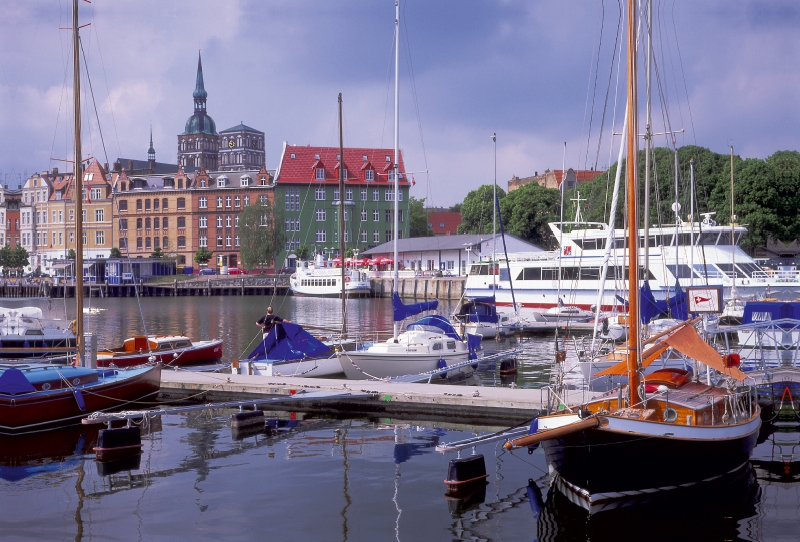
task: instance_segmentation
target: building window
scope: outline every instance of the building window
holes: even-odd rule
[[[346,189],[346,200],[349,201],[353,201],[353,191],[351,188],[347,188],[349,189]]]
[[[126,211],[127,213],[128,207],[128,201],[126,200],[120,200],[118,204],[119,211]]]
[[[216,203],[217,208],[222,208],[223,204],[223,198],[222,196],[218,196],[217,199],[217,205]]]
[[[403,222],[404,220],[404,216],[403,209],[398,209],[398,220],[399,222]]]
[[[361,212],[361,222],[366,222],[367,220],[367,211],[366,209],[362,209]]]
[[[392,189],[388,189],[386,190],[385,191],[385,201],[394,201],[393,196],[393,191]]]
[[[225,219],[225,224],[227,228],[230,228],[232,224],[232,220],[230,215],[227,215]]]
[[[151,249],[151,239],[150,237],[146,237],[145,240],[145,249]]]
[[[177,217],[177,227],[180,229],[185,228],[186,224],[186,217],[180,216],[181,217]]]
[[[240,180],[240,186],[245,187],[249,186],[249,184],[250,178],[247,176],[243,176]]]
[[[207,220],[208,222],[207,216],[200,216],[199,219],[199,227],[202,228],[207,228]]]
[[[143,219],[141,218],[137,218],[136,221],[136,228],[137,230],[141,230],[143,225]]]
[[[385,222],[390,223],[392,222],[392,211],[390,210],[385,210]]]
[[[162,220],[162,227],[164,230],[168,229],[168,217],[164,217]]]
[[[143,246],[143,241],[141,237],[139,237],[138,236],[136,245],[137,250],[141,250]]]
[[[226,205],[226,208],[230,208],[231,206],[232,199],[231,196],[226,196],[225,201]]]
[[[177,199],[177,209],[181,210],[185,209],[185,198],[182,197]]]
[[[208,245],[208,240],[207,236],[199,236],[199,246],[202,247],[207,247]]]
[[[203,196],[201,197],[200,197],[198,201],[199,203],[199,207],[200,209],[204,209],[207,208],[207,197]]]
[[[145,219],[145,228],[146,230],[150,230],[151,228],[151,217],[150,219],[149,217]]]
[[[316,168],[315,179],[318,180],[324,180],[325,178],[325,172],[324,168]]]
[[[398,189],[397,193],[398,195],[398,201],[402,202],[403,200],[403,194],[402,190]]]
[[[222,235],[218,235],[217,238],[217,247],[222,247],[223,245],[223,239]]]
[[[373,222],[377,222],[380,220],[379,215],[379,210],[375,209],[373,211]]]
[[[160,246],[160,239],[159,237],[155,237],[153,238],[154,248],[159,248]]]
[[[232,245],[231,241],[233,240],[229,234],[227,237],[226,235],[226,247],[231,247]]]
[[[338,202],[340,198],[339,188],[335,188],[333,191],[333,201]]]
[[[167,198],[163,198],[162,201],[162,210],[166,211],[167,209],[168,211],[168,200]]]
[[[119,222],[119,227],[120,231],[124,231],[127,230],[128,224],[128,220],[126,219],[120,219]]]
[[[137,199],[136,202],[136,211],[142,211],[142,201],[141,199]]]
[[[318,208],[315,210],[316,220],[317,221],[325,221],[326,219],[326,209],[322,208],[322,209]]]
[[[361,241],[362,243],[366,243],[367,241],[367,232],[366,230],[362,230],[360,234]]]
[[[125,250],[128,248],[127,245],[127,240],[126,238],[123,238],[119,239],[119,248]]]
[[[164,236],[162,240],[162,247],[166,249],[169,245],[169,241],[168,237]]]
[[[75,213],[74,209],[69,209],[69,221],[71,222],[75,220]],[[9,227],[10,229],[10,224]]]
[[[373,235],[373,242],[377,243],[380,242],[380,234],[379,230],[374,230]]]
[[[179,249],[182,248],[186,248],[186,240],[185,236],[178,236],[177,241],[177,245]]]
[[[318,201],[324,201],[326,198],[326,189],[323,187],[317,187],[315,193],[315,199]]]
[[[368,170],[365,170],[365,180],[369,182],[375,181],[374,180],[374,170],[370,169],[366,169]]]
[[[63,212],[64,211],[60,210],[58,212],[58,221],[59,223],[63,223]]]
[[[387,230],[386,232],[385,230],[385,242],[389,242],[393,239],[391,230]]]
[[[153,217],[153,225],[154,229],[160,229],[160,219],[159,217],[155,217],[154,219]]]
[[[373,195],[372,200],[375,201],[375,202],[380,201],[380,190],[378,189],[373,189]]]
[[[326,230],[316,230],[316,242],[320,243],[322,242],[326,242],[327,239],[326,234]]]
[[[237,227],[239,226],[239,215],[236,215],[234,219],[234,226]]]
[[[250,197],[249,195],[245,195],[244,198],[244,206],[249,206],[250,204]],[[299,203],[298,204],[298,209],[296,210],[299,210]],[[299,198],[298,201],[299,202]]]
[[[156,198],[156,199],[153,200],[153,208],[154,210],[158,210],[159,208],[160,200]]]
[[[259,203],[263,205],[267,203],[269,199],[267,195],[260,195],[259,198]]]
[[[368,192],[366,188],[362,188],[360,191],[360,197],[361,201],[367,201],[368,199]]]
[[[98,222],[103,222],[104,220],[104,209],[96,209],[95,212],[95,221]],[[53,218],[53,222],[55,222],[55,215]]]
[[[151,200],[149,199],[145,199],[144,203],[145,205],[145,211],[150,211],[151,209]]]
[[[240,246],[240,238],[237,234],[234,239],[235,239],[235,246],[238,247]]]
[[[241,206],[241,196],[237,195],[236,195],[234,200],[235,204],[235,208],[236,206],[237,208]]]
[[[223,218],[220,214],[217,218],[216,223],[217,221],[217,228],[222,228],[222,222]]]

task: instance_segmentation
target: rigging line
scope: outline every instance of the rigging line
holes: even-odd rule
[[[107,72],[105,67],[100,44],[99,36],[97,32],[97,22],[94,16],[94,8],[95,4],[93,4],[91,22],[92,20],[92,29],[95,34],[99,57],[101,61],[101,66],[106,86],[108,104],[111,115],[114,132],[118,148],[118,156],[121,156],[121,145],[119,139],[111,97],[110,88],[108,82]]]
[[[597,83],[599,76],[599,65],[602,47],[604,29],[605,9],[604,0],[602,2],[601,0],[602,12],[599,41],[597,49],[597,56],[594,71],[595,76],[592,94],[592,104],[590,114],[588,134],[586,139],[587,143],[586,154],[584,160],[584,168],[585,170],[588,163],[588,159],[593,122],[597,87]]]
[[[608,218],[609,194],[609,187],[611,180],[611,168],[613,158],[614,138],[610,137],[608,164],[606,176],[606,183],[603,216]],[[618,69],[621,65],[622,46],[617,51],[617,74],[615,84],[614,106],[612,113],[612,132],[613,134],[616,123],[617,106],[619,101],[619,82],[622,69]],[[619,0],[618,1],[619,14],[620,23],[618,26],[619,31],[617,39],[618,41],[624,30],[623,25],[625,18],[625,13]],[[617,164],[617,169],[622,164]]]
[[[609,70],[609,75],[607,89],[605,95],[603,110],[600,122],[600,132],[598,137],[597,150],[593,167],[594,170],[597,170],[601,149],[604,130],[604,127],[608,104],[609,97],[614,70],[612,65]],[[613,59],[616,55],[619,44],[621,17],[618,17],[618,23],[617,30],[615,34],[615,39],[614,46],[611,58],[613,64]],[[618,1],[618,6],[621,11],[621,7]],[[587,143],[587,155],[588,153],[588,141]]]
[[[84,60],[84,69],[89,86],[91,96],[97,122],[98,129],[101,140],[101,144],[103,148],[105,159],[105,163],[108,164],[109,162],[104,140],[101,126],[94,96],[92,83],[89,75],[88,64],[83,46],[83,40],[79,38],[79,44]]]
[[[583,153],[583,136],[586,131],[586,122],[587,112],[589,109],[589,95],[592,85],[592,74],[594,70],[593,66],[595,63],[595,48],[593,47],[590,61],[585,104],[582,125],[580,141],[578,154],[577,155],[578,159],[577,163],[580,164],[580,158]],[[600,41],[602,41],[602,29],[604,18],[604,4],[602,0],[603,8],[600,26],[600,30],[601,36]],[[598,29],[596,25],[594,36],[594,44],[597,44],[598,40]],[[598,47],[597,53],[599,61],[600,52]],[[595,84],[596,82],[596,73],[595,75]]]
[[[387,120],[390,103],[390,97],[393,93],[389,90],[393,80],[392,75],[392,69],[394,61],[394,51],[396,40],[395,36],[396,28],[393,32],[390,50],[389,61],[387,65],[386,80],[386,88],[383,125],[380,132],[380,148],[384,148],[384,137],[387,126]]]
[[[408,26],[407,24],[402,27],[405,31],[406,49],[406,58],[410,76],[412,95],[412,99],[417,119],[418,128],[422,149],[424,166],[427,176],[428,168],[428,164],[424,138],[423,134],[417,89],[410,49],[410,42],[408,38]],[[431,196],[431,186],[428,180],[426,188],[429,196]]]
[[[677,38],[677,30],[674,18],[674,10],[675,2],[673,1],[671,13],[672,17],[673,28],[676,38],[676,45],[682,77],[684,85],[684,89],[687,101],[687,105],[694,142],[697,146],[697,139],[693,121],[693,118],[686,80],[685,72],[684,70],[680,48]]]

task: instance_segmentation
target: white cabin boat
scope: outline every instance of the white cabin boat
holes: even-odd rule
[[[296,295],[307,296],[340,297],[342,290],[342,270],[329,260],[324,260],[320,254],[315,261],[299,261],[296,269],[290,278],[290,289]],[[344,275],[346,297],[371,297],[371,285],[367,272],[356,268],[345,268]]]

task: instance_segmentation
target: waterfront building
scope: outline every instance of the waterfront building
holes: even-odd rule
[[[43,244],[41,239],[42,233],[36,226],[48,220],[48,211],[47,207],[52,187],[49,177],[49,172],[45,171],[41,174],[35,173],[23,183],[20,205],[20,244],[28,251],[30,266],[33,270],[42,264],[39,249]]]
[[[393,239],[394,179],[393,149],[344,148],[344,161],[340,160],[339,147],[294,146],[285,143],[276,176],[275,202],[283,210],[286,241],[284,250],[277,258],[288,267],[294,266],[293,252],[306,245],[313,254],[323,254],[328,257],[337,255],[340,251],[338,213],[339,207],[339,168],[343,166],[345,177],[345,247],[361,252]],[[398,202],[399,239],[407,238],[409,233],[409,184],[401,153],[398,166],[400,172]]]
[[[466,235],[455,235],[398,239],[398,268],[423,272],[428,271],[438,271],[450,275],[467,275],[471,264],[477,261],[491,259],[493,254],[499,257],[503,255],[503,236],[499,234],[495,236],[491,234],[470,234]],[[505,233],[505,244],[509,253],[525,253],[542,252],[542,248]],[[382,258],[393,258],[393,242],[388,242],[362,252],[363,256],[375,259]]]

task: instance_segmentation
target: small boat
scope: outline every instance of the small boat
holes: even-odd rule
[[[313,377],[341,375],[343,371],[332,345],[320,341],[297,324],[284,322],[273,327],[265,338],[247,358],[239,361],[240,371],[244,374],[271,376],[275,375]]]
[[[441,315],[431,314],[423,317],[406,326],[405,331],[382,342],[377,342],[355,351],[343,351],[337,352],[341,367],[347,378],[357,380],[373,378],[384,378],[424,373],[441,369],[446,373],[449,366],[462,365],[457,371],[461,375],[468,375],[475,369],[470,365],[462,366],[466,361],[475,360],[475,366],[482,355],[481,336],[468,334],[462,338],[447,319]],[[394,322],[400,322],[406,318],[428,310],[434,310],[438,305],[437,301],[424,302],[405,306],[396,291],[393,295]]]
[[[544,311],[538,311],[534,312],[534,321],[539,321],[555,323],[565,323],[586,322],[590,320],[594,315],[591,311],[585,310],[573,305],[565,305],[559,297],[558,305],[550,308]]]
[[[216,339],[201,341],[193,341],[184,335],[159,335],[147,337],[140,335],[125,340],[122,346],[98,351],[97,356],[97,366],[102,367],[129,367],[156,362],[160,362],[168,366],[180,366],[218,361],[222,358],[223,352],[222,340]]]
[[[453,315],[453,319],[461,326],[461,334],[469,333],[479,335],[483,338],[491,338],[513,334],[519,327],[519,320],[513,315],[498,311],[493,297],[470,298],[463,303]]]
[[[371,284],[366,272],[353,267],[344,269],[344,284],[342,284],[342,268],[335,266],[335,262],[330,260],[323,260],[322,255],[318,255],[315,261],[300,261],[295,271],[290,278],[290,288],[294,295],[328,297],[341,297],[343,286],[347,297],[371,297]]]
[[[42,360],[67,359],[69,353],[74,351],[76,347],[75,334],[70,321],[57,319],[44,319],[42,310],[37,307],[24,307],[20,308],[0,308],[0,359],[35,358]]]
[[[41,431],[67,425],[80,424],[82,418],[93,412],[115,409],[153,397],[159,393],[162,364],[157,364],[128,369],[97,369],[40,363],[0,365],[0,433],[12,434]]]

